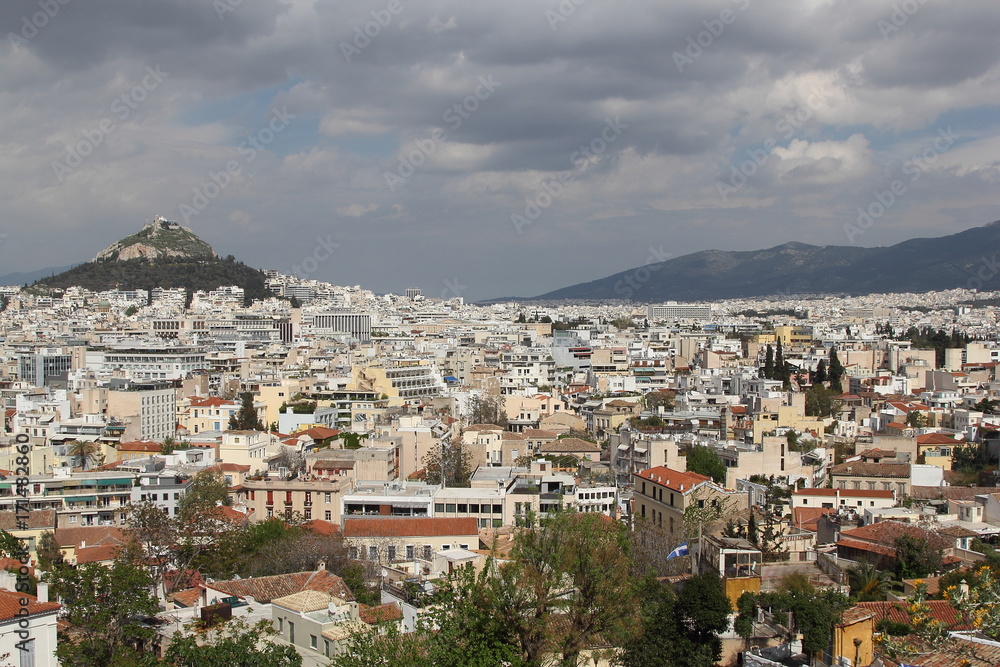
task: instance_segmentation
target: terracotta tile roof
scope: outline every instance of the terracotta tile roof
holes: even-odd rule
[[[871,448],[861,452],[857,455],[866,458],[888,458],[895,457],[897,453],[895,450],[885,450],[877,448]]]
[[[837,513],[837,508],[806,507],[796,507],[793,512],[793,524],[798,527],[813,531],[818,530],[818,520],[822,515]]]
[[[151,441],[131,441],[129,442],[119,443],[116,448],[119,451],[158,453],[162,450],[162,444]]]
[[[195,606],[200,598],[201,592],[201,588],[191,588],[171,593],[168,597],[169,599],[174,601],[178,606],[189,608]]]
[[[304,435],[306,435],[316,441],[320,441],[334,438],[340,434],[340,430],[323,427],[314,427],[291,434],[292,439]]]
[[[19,570],[22,566],[21,560],[15,558],[4,557],[0,559],[0,571],[5,570],[15,572]],[[28,574],[34,576],[35,572],[33,567],[27,564]]]
[[[304,527],[316,534],[325,536],[332,535],[339,535],[341,532],[341,528],[339,524],[317,519],[315,519],[305,522]]]
[[[712,478],[692,472],[681,472],[662,466],[640,471],[637,475],[642,478],[662,485],[675,491],[683,493],[689,492],[696,486],[705,482],[711,482]]]
[[[601,447],[594,443],[577,438],[570,437],[552,441],[542,445],[539,449],[540,452],[547,453],[574,453],[578,452],[587,453],[597,453],[601,452]]]
[[[865,551],[891,557],[895,557],[895,549],[874,543],[842,537],[836,544],[838,547],[842,547]]]
[[[479,536],[478,520],[474,517],[451,518],[433,517],[416,517],[356,518],[346,517],[344,523],[344,536],[360,538],[377,537],[421,537],[444,536]]]
[[[54,531],[54,537],[57,544],[61,547],[72,547],[79,548],[85,544],[89,547],[94,546],[119,546],[125,542],[125,536],[119,528],[112,526],[83,526],[72,528],[59,528]]]
[[[896,601],[871,601],[857,603],[857,606],[873,614],[876,624],[883,619],[898,623],[909,623],[909,618],[907,612],[907,603]],[[948,600],[926,600],[930,615],[934,620],[944,623],[950,630],[959,630],[968,628],[967,620],[964,615],[953,607]]]
[[[108,562],[113,561],[120,549],[120,545],[114,544],[109,544],[105,545],[91,546],[76,549],[76,564],[81,564],[97,562]]]
[[[308,613],[316,611],[328,609],[331,603],[337,604],[338,606],[346,601],[336,596],[324,591],[306,590],[271,600],[272,604],[278,605],[284,608],[301,613]]]
[[[251,470],[251,465],[243,465],[232,463],[219,463],[221,464],[216,464],[210,467],[204,469],[208,471],[229,472],[240,472],[247,473]]]
[[[926,541],[931,548],[944,549],[952,545],[950,541],[929,530],[905,523],[894,521],[884,521],[840,532],[842,537],[881,545],[892,548],[897,538],[908,536]]]
[[[965,445],[969,443],[963,440],[958,440],[949,434],[939,433],[928,433],[930,434],[918,435],[916,438],[918,445],[931,445],[935,444],[952,445]]]
[[[21,598],[28,599],[28,616],[34,616],[47,613],[53,613],[60,609],[61,605],[54,602],[47,602],[41,603],[37,601],[37,597],[24,593],[0,590],[0,622],[12,620],[22,613]]]
[[[464,427],[464,431],[504,431],[503,427],[493,424],[475,424]]]
[[[529,439],[555,439],[559,436],[554,432],[542,429],[524,429],[522,433]]]
[[[849,462],[834,466],[831,470],[831,475],[873,477],[910,478],[910,464],[855,462]]]
[[[838,626],[843,627],[867,620],[875,617],[875,613],[860,606],[855,606],[844,611],[842,615],[841,620]]]
[[[220,398],[221,397],[210,397],[202,398],[193,396],[189,398],[190,406],[195,407],[215,407],[228,406],[237,408],[241,406],[241,403],[236,402]]]
[[[168,589],[177,587],[181,587],[185,589],[192,588],[196,588],[205,584],[205,580],[198,570],[185,570],[182,574],[178,574],[178,570],[170,570],[164,573],[164,580]],[[182,580],[175,585],[174,579],[179,577]]]
[[[325,592],[347,601],[353,601],[354,597],[341,578],[325,570],[286,574],[209,583],[205,587],[243,598],[251,595],[257,602],[266,603],[278,598],[306,590]]]
[[[921,648],[918,655],[898,662],[882,655],[878,656],[886,667],[900,667],[904,664],[919,665],[919,667],[997,667],[1000,663],[1000,646],[953,638],[949,638],[933,646],[927,645]]]
[[[978,495],[986,495],[1000,492],[1000,488],[994,487],[978,487],[956,486],[939,487],[935,486],[911,486],[910,494],[913,498],[922,500],[939,499],[962,500],[972,500]]]
[[[370,625],[374,625],[390,621],[397,621],[402,620],[403,616],[401,606],[394,602],[372,607],[363,604],[359,605],[359,617],[362,622]]]
[[[28,530],[45,529],[53,529],[55,525],[55,510],[30,510],[27,515],[26,522]],[[17,525],[17,517],[14,511],[7,511],[5,512],[0,512],[0,529],[5,530],[9,532],[18,530]]]
[[[952,525],[937,531],[937,534],[955,538],[976,537],[979,534],[962,526]]]

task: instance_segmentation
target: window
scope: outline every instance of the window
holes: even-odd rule
[[[312,518],[311,512],[311,508],[307,507],[304,510],[304,519],[309,520],[313,519]]]
[[[429,545],[424,545],[423,548],[423,559],[426,560],[430,560],[431,554],[431,546]]]
[[[279,617],[278,622],[279,620],[279,629],[278,627],[279,632],[283,632],[284,619],[283,617]]]
[[[354,560],[358,560],[358,548],[353,546],[349,548],[349,559]]]
[[[445,505],[442,503],[435,503],[434,505],[434,509],[435,513],[443,513],[445,510]]]
[[[449,513],[455,513],[456,511],[456,504],[452,503],[447,503],[445,511]]]
[[[329,509],[324,512],[324,520],[329,521],[333,520],[332,519],[332,513]]]
[[[393,562],[396,560],[397,550],[396,546],[391,545],[387,547],[387,558],[389,562]]]
[[[409,560],[414,560],[414,545],[408,545],[405,547],[406,559]]]
[[[492,504],[492,513],[497,514],[501,514],[503,510],[502,509],[502,505],[498,504],[494,504],[493,506]]]
[[[317,636],[313,635],[310,635],[310,647],[315,650],[317,649],[318,645],[318,641]]]
[[[469,545],[467,544],[461,544],[460,547],[462,549],[468,550],[469,549]]]
[[[475,514],[480,512],[480,505],[476,504],[470,504],[469,507],[469,512]]]
[[[378,560],[378,550],[376,546],[373,545],[368,547],[368,559],[374,561]]]
[[[327,504],[331,503],[332,498],[332,494],[328,492],[324,494],[324,500]]]
[[[290,621],[289,621],[288,625],[289,629],[289,643],[294,643],[295,639],[294,630],[294,623]]]
[[[329,640],[324,639],[324,655],[327,657],[331,657],[330,654],[330,645]]]
[[[458,504],[457,507],[457,512],[460,513],[467,513],[468,511],[468,505],[466,504]]]

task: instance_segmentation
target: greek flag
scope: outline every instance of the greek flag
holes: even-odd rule
[[[687,542],[682,542],[679,546],[669,553],[666,560],[672,559],[677,557],[681,557],[689,555],[689,550]]]

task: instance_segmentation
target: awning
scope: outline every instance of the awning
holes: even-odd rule
[[[77,496],[73,497],[66,497],[65,501],[70,503],[81,502],[96,502],[97,498],[96,496]]]
[[[123,485],[132,486],[132,479],[128,478],[121,478],[119,479],[106,479],[98,480],[98,486],[106,486]]]
[[[453,376],[444,376],[444,380],[447,382],[459,382],[458,378],[457,378]]]

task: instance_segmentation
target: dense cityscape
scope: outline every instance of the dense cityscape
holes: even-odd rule
[[[1000,199],[1000,3],[977,0],[810,0],[503,0],[5,0],[0,3],[0,206],[0,667],[1000,667]]]
[[[701,303],[507,302],[477,305],[408,288],[386,294],[263,270],[268,298],[250,300],[237,284],[210,290],[53,288],[46,284],[4,287],[0,324],[5,437],[0,452],[0,513],[8,565],[3,600],[38,660],[57,655],[62,664],[223,664],[232,651],[249,652],[260,665],[481,664],[567,665],[890,664],[909,655],[990,665],[1000,656],[995,541],[1000,531],[997,293],[968,291],[852,296],[791,295]],[[152,240],[169,228],[195,245],[193,231],[158,217],[137,234],[108,247],[94,261],[127,264],[157,254]],[[14,630],[3,641],[18,651]]]

